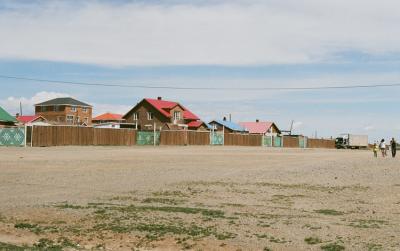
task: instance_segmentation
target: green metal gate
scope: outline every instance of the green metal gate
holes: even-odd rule
[[[224,145],[224,134],[220,132],[211,132],[210,135],[210,144],[213,145]]]
[[[304,137],[300,136],[299,139],[299,147],[302,148],[306,148],[307,146],[307,142],[306,137]]]
[[[138,131],[136,135],[137,135],[136,142],[137,145],[159,145],[160,143],[160,132],[141,131]],[[155,140],[155,142],[153,141]],[[155,136],[155,139],[154,138]]]
[[[262,141],[262,145],[268,147],[272,147],[272,136],[265,136],[264,134]]]
[[[282,147],[282,137],[278,136],[274,136],[273,139],[273,146],[276,147]]]
[[[21,127],[17,128],[0,128],[0,146],[24,146],[25,144],[25,128]]]

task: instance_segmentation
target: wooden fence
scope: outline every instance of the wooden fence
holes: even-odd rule
[[[85,127],[63,126],[33,126],[31,133],[32,146],[57,146],[78,145],[82,146],[89,145],[115,145],[128,146],[135,145],[136,137],[136,131],[128,129],[115,129],[95,128]]]
[[[262,146],[262,135],[241,134],[228,133],[227,132],[224,136],[224,145],[233,146]]]
[[[32,146],[56,146],[79,145],[83,146],[88,145],[123,146],[129,146],[136,145],[136,130],[128,129],[113,129],[85,127],[67,126],[34,126],[32,129],[28,128],[26,137],[28,146],[32,141]],[[187,131],[164,131],[156,132],[160,134],[160,145],[210,145],[210,132],[206,131]],[[295,148],[304,147],[304,143],[307,148],[335,148],[335,140],[300,138],[304,141],[301,142],[299,137],[282,136],[284,137],[275,137],[271,143],[274,146],[282,146],[281,142],[283,142],[283,147],[291,147]],[[229,146],[263,146],[263,138],[261,135],[241,134],[226,133],[223,138],[223,144]],[[279,138],[279,142],[274,142],[278,140]]]
[[[210,133],[207,131],[191,131],[185,130],[187,131],[161,131],[160,138],[160,145],[210,145]]]
[[[335,140],[319,139],[314,139],[308,138],[307,141],[307,147],[310,148],[329,148],[333,149],[336,148],[335,145]]]
[[[283,136],[283,147],[298,148],[299,146],[299,137]]]

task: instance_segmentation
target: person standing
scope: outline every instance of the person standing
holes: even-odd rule
[[[396,149],[397,151],[396,146],[397,148],[397,143],[393,137],[390,143],[391,145],[391,149],[392,157],[395,158],[396,154]]]
[[[374,156],[376,159],[378,157],[378,153],[379,147],[378,149],[378,144],[375,142],[373,146],[373,150]]]
[[[386,144],[384,139],[382,139],[379,145],[380,151],[381,149],[382,157],[384,157],[386,156]]]

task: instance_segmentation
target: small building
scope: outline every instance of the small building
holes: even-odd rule
[[[125,119],[122,118],[123,115],[122,114],[118,114],[110,113],[109,112],[97,116],[92,119],[92,123],[95,124],[100,124],[113,122],[114,123],[121,123],[125,122]]]
[[[46,126],[50,125],[45,118],[39,115],[29,115],[21,116],[18,114],[17,113],[16,118],[17,120],[20,124],[28,126],[37,125]]]
[[[211,130],[216,131],[223,131],[229,133],[245,133],[247,132],[246,129],[239,124],[229,121],[226,120],[226,118],[223,118],[223,120],[214,120],[208,123],[210,124]]]
[[[1,107],[0,108],[0,128],[5,127],[11,127],[16,125],[17,121],[16,119]]]
[[[123,117],[127,123],[136,123],[139,130],[179,130],[189,129],[191,128],[196,130],[207,129],[206,125],[200,120],[200,118],[178,102],[163,100],[160,96],[156,99],[145,98],[136,105],[127,113]]]
[[[44,117],[48,122],[53,124],[68,125],[91,125],[92,121],[92,106],[86,103],[82,102],[70,97],[64,97],[62,98],[57,98],[37,104],[35,104],[35,115]]]
[[[245,128],[245,130],[249,132],[251,134],[273,135],[277,135],[282,133],[281,132],[278,128],[274,122],[262,122],[258,120],[254,121],[256,122],[239,122],[240,125]]]

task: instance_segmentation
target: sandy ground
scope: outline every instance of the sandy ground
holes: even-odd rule
[[[370,151],[289,149],[270,149],[257,147],[55,147],[51,148],[0,148],[0,250],[46,248],[76,250],[249,250],[400,250],[400,159],[384,158],[374,159]]]

